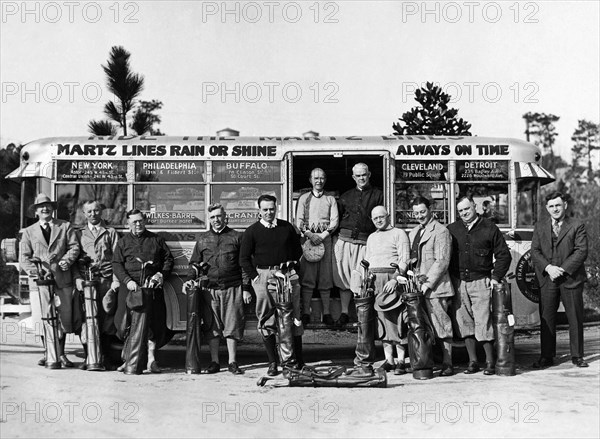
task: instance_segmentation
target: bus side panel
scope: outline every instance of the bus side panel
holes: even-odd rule
[[[507,243],[511,252],[512,260],[510,268],[506,277],[509,283],[512,299],[513,312],[515,319],[517,328],[525,328],[538,326],[540,322],[539,311],[539,285],[536,278],[531,261],[531,241],[527,240],[518,241],[507,239]]]

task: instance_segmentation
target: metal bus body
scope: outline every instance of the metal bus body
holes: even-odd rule
[[[337,196],[356,185],[351,177],[353,165],[362,161],[370,167],[372,184],[382,188],[392,224],[407,231],[416,225],[409,202],[418,194],[432,199],[435,216],[444,225],[456,220],[456,198],[464,193],[474,196],[479,214],[490,217],[502,231],[510,248],[513,260],[507,277],[512,293],[513,309],[519,328],[539,324],[538,306],[539,290],[530,261],[530,249],[533,227],[540,213],[538,187],[555,179],[540,166],[541,152],[539,148],[521,140],[502,138],[421,136],[391,136],[245,137],[189,136],[177,137],[126,136],[48,138],[28,143],[21,149],[21,166],[7,177],[22,179],[21,229],[36,221],[26,210],[38,192],[43,191],[59,204],[56,216],[78,226],[86,224],[80,206],[89,199],[99,199],[105,206],[105,220],[119,231],[126,231],[125,213],[134,206],[148,215],[148,228],[164,236],[176,259],[175,269],[165,285],[169,329],[185,330],[185,297],[181,292],[181,283],[198,233],[207,230],[206,207],[210,202],[221,202],[227,211],[230,227],[242,230],[257,220],[256,200],[261,193],[274,194],[279,201],[279,217],[293,222],[298,197],[310,189],[309,174],[314,167],[322,168],[327,174],[326,192]]]

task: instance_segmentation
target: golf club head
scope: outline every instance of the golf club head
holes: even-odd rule
[[[286,266],[288,270],[294,269],[297,261],[293,261],[291,260],[286,262]]]
[[[390,263],[390,266],[396,270],[397,271],[399,271],[399,265],[396,263]]]
[[[362,259],[360,263],[361,267],[365,268],[363,269],[368,269],[370,267],[370,263],[366,260]]]
[[[44,271],[42,266],[42,262],[40,258],[38,257],[33,257],[28,260],[32,263],[33,263],[36,269],[37,274],[40,279],[43,279],[44,275]]]
[[[209,264],[206,262],[202,262],[199,264],[200,272],[205,275],[208,273],[208,272],[210,268],[210,264]]]

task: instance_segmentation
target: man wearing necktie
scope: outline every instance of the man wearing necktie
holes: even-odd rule
[[[96,289],[96,298],[98,313],[98,326],[100,330],[100,339],[101,349],[104,354],[104,366],[110,369],[114,368],[112,364],[108,364],[108,335],[116,333],[113,316],[106,313],[102,305],[103,300],[107,293],[111,290],[112,302],[115,303],[120,284],[113,272],[112,264],[113,254],[119,238],[115,229],[108,226],[102,218],[104,206],[96,200],[92,200],[83,203],[83,211],[87,221],[86,226],[81,229],[78,234],[81,247],[81,257],[89,256],[94,264],[96,264],[99,270],[98,283]],[[76,280],[77,290],[83,291],[84,287],[83,283],[86,267],[80,264],[79,269],[79,275]],[[83,361],[81,368],[85,367],[87,362]],[[85,351],[86,346],[83,341]]]
[[[247,228],[242,237],[239,259],[244,275],[248,277],[256,294],[256,312],[258,320],[258,329],[262,336],[269,363],[267,374],[272,377],[279,373],[277,366],[278,358],[276,344],[276,336],[278,329],[276,315],[276,297],[267,287],[269,278],[279,269],[280,264],[290,261],[298,261],[302,254],[299,235],[292,224],[284,220],[276,218],[277,208],[277,200],[274,196],[263,194],[258,199],[259,215],[261,219]],[[294,267],[292,279],[292,295],[294,324],[292,329],[293,341],[293,348],[298,366],[303,366],[302,347],[302,335],[304,331],[300,318],[300,283]]]
[[[410,259],[417,261],[412,265],[416,275],[424,275],[427,279],[421,284],[421,289],[426,299],[427,310],[435,332],[436,338],[442,342],[443,352],[443,358],[440,376],[451,376],[454,372],[452,362],[452,340],[453,336],[452,323],[448,313],[449,305],[454,292],[448,270],[451,254],[451,236],[449,230],[433,218],[430,202],[427,198],[419,196],[412,201],[413,217],[420,223],[408,233],[411,243],[411,252]]]
[[[561,299],[564,305],[569,324],[570,350],[573,364],[579,367],[588,367],[587,363],[584,359],[583,330],[583,285],[587,278],[584,263],[587,257],[588,245],[585,225],[579,220],[566,216],[567,204],[565,195],[559,192],[553,192],[546,197],[546,209],[551,217],[535,224],[532,242],[531,257],[541,289],[539,308],[541,322],[540,326],[541,356],[533,365],[534,368],[545,368],[553,365],[556,352],[556,313]]]
[[[64,352],[66,333],[73,332],[72,321],[72,305],[73,279],[71,267],[77,259],[80,252],[79,243],[74,230],[68,222],[53,218],[57,205],[46,194],[38,194],[31,208],[40,220],[24,230],[21,245],[20,263],[23,268],[30,276],[30,284],[32,316],[36,331],[42,330],[42,318],[41,297],[38,289],[32,279],[38,274],[35,267],[29,260],[33,257],[40,258],[44,267],[53,275],[56,284],[55,293],[61,303],[56,308],[59,318],[59,359],[62,367],[73,367],[73,363],[67,358]],[[38,361],[39,366],[46,366],[46,356]]]

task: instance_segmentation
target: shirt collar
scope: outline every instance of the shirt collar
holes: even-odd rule
[[[275,218],[271,224],[273,225],[270,225],[269,223],[262,219],[260,221],[261,224],[266,228],[276,227],[277,225],[277,218]]]
[[[475,219],[470,223],[466,223],[463,221],[464,226],[469,230],[470,230],[479,222],[481,217],[478,214]]]
[[[319,198],[323,196],[325,191],[324,190],[320,192],[317,191],[313,189],[312,191],[312,195],[316,198]]]
[[[220,234],[224,232],[227,228],[227,226],[225,226],[218,231],[216,231],[211,225],[211,231],[216,234]]]

